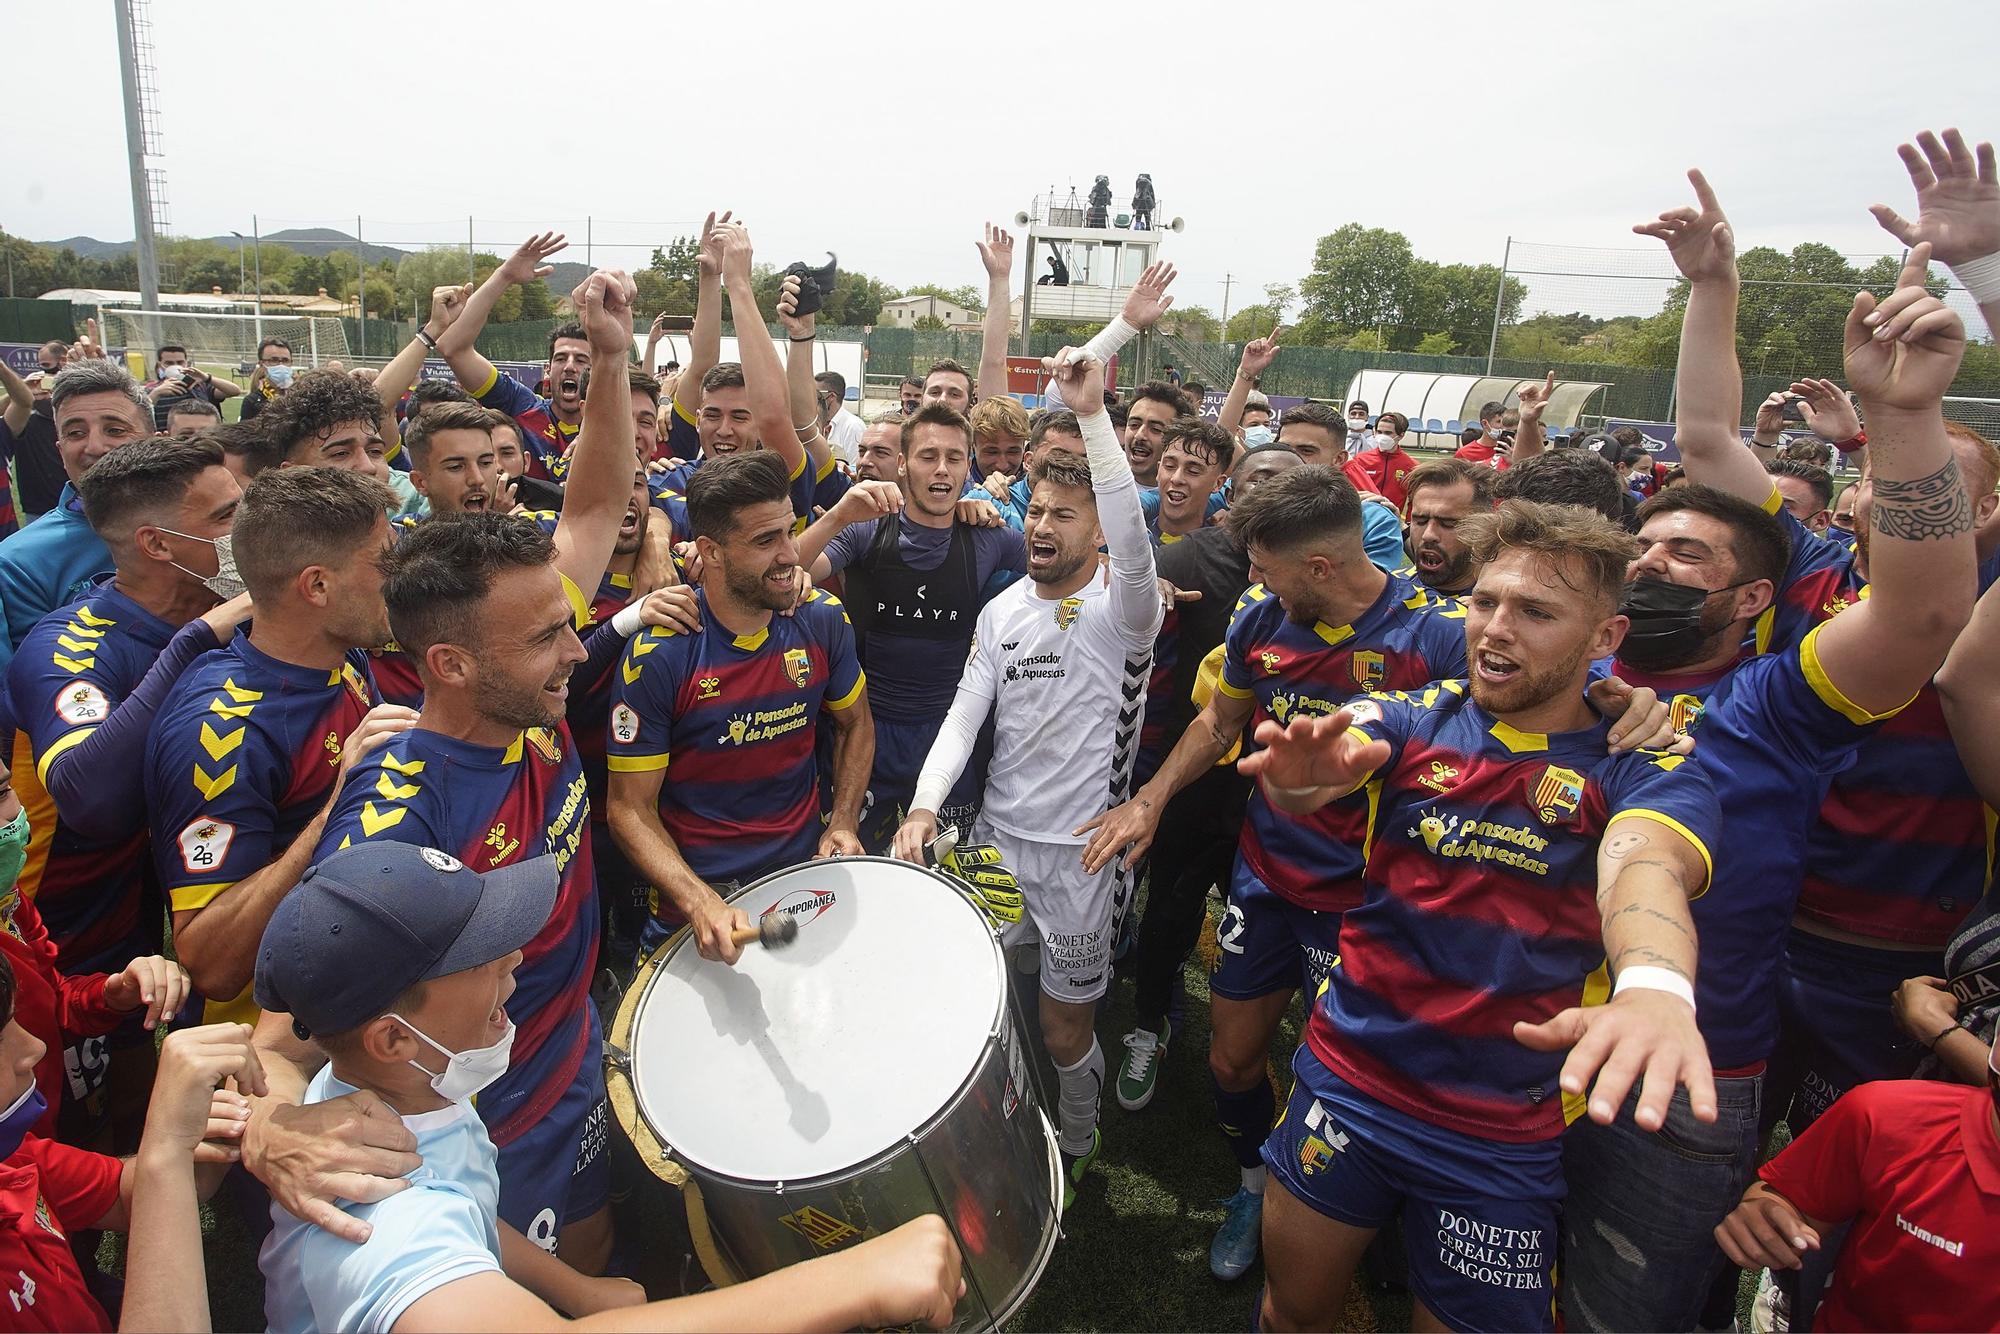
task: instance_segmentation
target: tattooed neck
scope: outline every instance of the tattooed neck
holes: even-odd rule
[[[1943,541],[1971,532],[1974,526],[1973,509],[1954,457],[1948,457],[1942,467],[1920,479],[1906,480],[1875,479],[1870,528],[1886,537],[1914,541]]]

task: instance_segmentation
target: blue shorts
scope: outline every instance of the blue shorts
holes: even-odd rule
[[[865,849],[885,856],[912,803],[919,774],[942,725],[943,717],[916,722],[875,716],[875,754],[860,821],[860,834]],[[991,748],[990,728],[983,729],[973,754],[937,815],[939,828],[955,824],[967,842],[980,807]]]
[[[593,1008],[589,1042],[577,1078],[551,1111],[519,1138],[497,1151],[500,1188],[499,1214],[504,1221],[553,1254],[560,1230],[605,1208],[609,1197],[609,1164],[606,1150],[609,1122],[602,1063],[595,1057],[601,1046],[601,1035]]]
[[[1226,909],[1217,927],[1217,962],[1210,980],[1211,993],[1233,1000],[1251,1000],[1278,992],[1302,989],[1313,994],[1338,960],[1338,938],[1342,914],[1305,909],[1275,893],[1250,871],[1239,853],[1232,872]]]
[[[1789,1111],[1779,1106],[1795,1136],[1803,1133],[1840,1095],[1864,1082],[1910,1078],[1922,1052],[1909,1042],[1883,998],[1894,993],[1906,977],[1944,974],[1941,954],[1876,948],[1830,940],[1793,928],[1788,935],[1777,989],[1783,1041],[1797,1067]]]
[[[1380,1228],[1400,1222],[1406,1244],[1410,1291],[1445,1324],[1455,1330],[1553,1330],[1553,1289],[1560,1201],[1564,1194],[1560,1139],[1526,1145],[1489,1141],[1432,1126],[1386,1107],[1326,1070],[1307,1044],[1301,1044],[1293,1063],[1296,1080],[1283,1114],[1263,1146],[1264,1163],[1287,1191],[1317,1213],[1358,1228]]]

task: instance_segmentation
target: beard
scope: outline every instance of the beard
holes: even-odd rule
[[[1535,708],[1578,688],[1578,676],[1587,656],[1586,648],[1581,646],[1555,666],[1536,669],[1524,663],[1510,680],[1498,684],[1486,682],[1475,669],[1471,675],[1471,686],[1475,702],[1488,713],[1496,716]]]
[[[552,707],[542,687],[545,683],[524,684],[481,673],[475,681],[473,692],[474,706],[481,717],[511,729],[524,730],[541,727],[552,727],[561,722],[564,710]]]
[[[1464,588],[1468,583],[1472,559],[1469,551],[1462,551],[1455,555],[1447,555],[1439,546],[1423,545],[1410,551],[1411,559],[1417,570],[1420,582],[1431,588],[1442,590]],[[1422,557],[1426,555],[1433,555],[1443,563],[1427,568]]]
[[[1030,569],[1031,580],[1040,585],[1061,585],[1074,578],[1084,567],[1086,561],[1092,558],[1092,554],[1081,550],[1058,550],[1048,565],[1039,571]]]
[[[777,612],[792,608],[797,597],[797,566],[769,567],[761,571],[741,571],[731,568],[725,571],[725,586],[732,596],[743,604]],[[768,576],[777,572],[781,568],[790,573],[790,581],[781,589],[772,583]]]

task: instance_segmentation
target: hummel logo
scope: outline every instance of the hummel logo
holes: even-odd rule
[[[1018,646],[1020,641],[1005,642],[1002,646],[1003,651],[1010,652],[1015,650]]]

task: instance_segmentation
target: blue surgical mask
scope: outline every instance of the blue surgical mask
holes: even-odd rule
[[[1261,424],[1247,428],[1244,432],[1245,447],[1255,447],[1272,443],[1276,439],[1275,434],[1269,426]]]
[[[265,375],[272,385],[279,389],[286,389],[293,380],[293,368],[288,364],[274,364],[265,367]]]
[[[27,1089],[4,1112],[0,1112],[0,1159],[11,1157],[18,1149],[26,1135],[47,1111],[47,1103],[37,1085],[31,1081]]]

